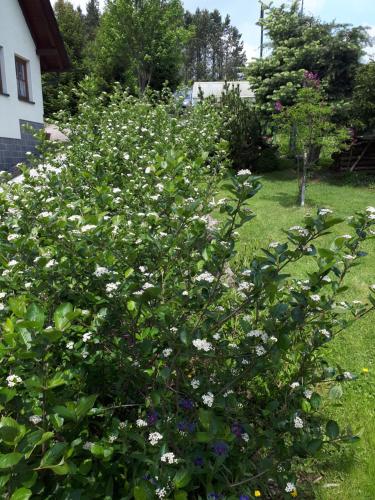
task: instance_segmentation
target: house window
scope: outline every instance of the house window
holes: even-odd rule
[[[6,95],[7,90],[6,86],[5,73],[5,67],[4,60],[3,47],[0,46],[0,94],[4,94]]]
[[[28,63],[26,60],[16,57],[15,59],[16,73],[17,83],[18,97],[20,100],[29,101],[29,95],[28,72]]]

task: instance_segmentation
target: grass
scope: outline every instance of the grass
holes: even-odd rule
[[[338,420],[343,428],[349,426],[362,437],[360,441],[341,452],[332,452],[322,457],[323,462],[318,479],[314,486],[315,497],[320,500],[346,500],[357,498],[362,500],[375,498],[375,363],[375,314],[364,318],[338,337],[330,345],[328,357],[339,363],[347,370],[361,375],[357,381],[344,384],[344,394],[338,403],[329,402],[325,408],[326,413]],[[252,201],[252,208],[257,214],[257,218],[242,228],[239,246],[239,257],[249,259],[261,247],[266,247],[270,241],[282,241],[286,238],[282,230],[301,223],[305,212],[314,210],[318,207],[325,207],[333,209],[336,215],[344,217],[375,203],[375,190],[370,187],[344,185],[327,181],[314,181],[309,184],[307,195],[307,206],[303,210],[296,204],[297,182],[292,172],[277,173],[263,177],[263,189]],[[346,298],[353,299],[365,299],[368,294],[368,285],[375,282],[375,245],[372,239],[365,249],[369,254],[349,276],[347,283],[351,287]],[[335,234],[342,234],[350,232],[350,228],[343,224],[332,229]],[[293,271],[304,273],[303,265]],[[364,367],[369,369],[368,375],[361,374]],[[329,241],[334,235],[325,237]]]

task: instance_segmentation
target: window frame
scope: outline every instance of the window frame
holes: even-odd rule
[[[16,73],[17,89],[18,99],[25,102],[30,102],[30,93],[28,73],[28,66],[29,62],[21,57],[17,55],[15,55],[15,63]],[[22,65],[25,78],[24,80],[20,80],[19,77],[18,69],[18,65]],[[20,86],[19,82],[22,82],[25,86],[26,91],[26,95],[24,95],[20,94]]]

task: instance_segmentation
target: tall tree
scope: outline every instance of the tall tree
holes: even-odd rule
[[[93,72],[108,83],[117,80],[143,92],[148,85],[159,89],[164,81],[168,81],[172,86],[176,84],[181,74],[183,48],[187,37],[187,31],[184,26],[183,19],[183,10],[180,0],[110,0],[102,17],[95,44],[96,60],[93,61]]]
[[[230,17],[226,16],[223,21],[220,12],[216,9],[211,12],[205,9],[203,10],[197,9],[195,13],[185,12],[185,26],[194,33],[188,42],[185,51],[185,64],[184,71],[185,81],[196,80],[215,80],[236,79],[240,68],[244,66],[246,62],[246,58],[240,33],[237,28],[231,25]]]
[[[83,57],[86,37],[85,32],[84,18],[80,9],[75,9],[71,2],[66,0],[57,0],[54,6],[55,15],[71,62],[71,67],[70,71],[63,73],[51,73],[43,75],[43,89],[44,95],[45,115],[48,116],[62,107],[59,95],[60,92],[64,92],[67,97],[69,107],[73,110],[75,106],[75,97],[72,90],[84,76]]]
[[[353,123],[358,129],[369,132],[375,132],[375,60],[361,66],[356,76],[352,104],[352,111]]]
[[[89,0],[86,5],[86,12],[85,19],[86,33],[89,40],[94,39],[100,21],[100,17],[99,0]]]
[[[280,100],[284,105],[293,103],[305,71],[315,72],[325,81],[328,99],[333,100],[346,99],[350,97],[353,90],[355,76],[364,48],[368,42],[368,37],[366,29],[362,27],[353,27],[347,24],[325,23],[316,18],[301,13],[301,5],[299,1],[294,1],[289,7],[284,4],[279,7],[264,7],[265,13],[264,18],[260,21],[268,37],[271,54],[250,64],[248,69],[250,81],[256,93],[258,104],[269,114],[273,112],[275,102]]]

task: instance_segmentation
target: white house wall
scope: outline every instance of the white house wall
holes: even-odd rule
[[[39,57],[36,53],[36,47],[17,0],[0,0],[0,57],[3,61],[1,66],[3,83],[3,92],[10,96],[0,94],[0,138],[21,139],[20,120],[36,123],[43,123],[43,105],[40,64]],[[18,99],[17,84],[15,66],[15,55],[28,61],[28,71],[30,99],[33,103],[25,102]]]

